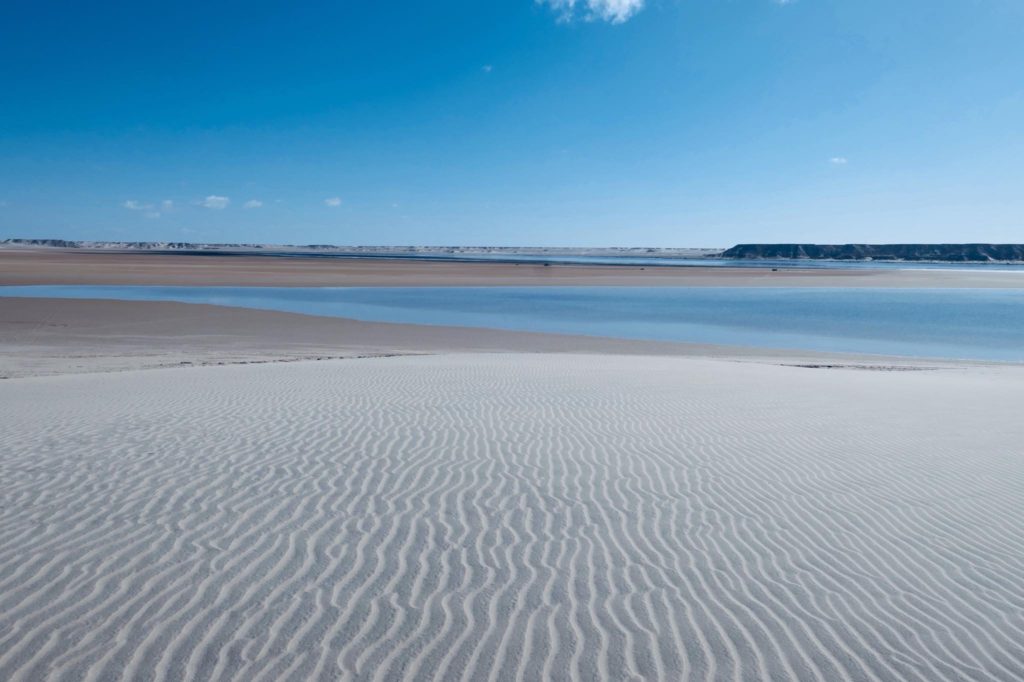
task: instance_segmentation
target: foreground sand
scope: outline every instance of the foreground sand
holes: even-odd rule
[[[690,358],[556,354],[450,354],[28,378],[0,381],[0,679],[807,679],[1021,679],[1024,675],[1024,421],[1024,371],[1014,367],[906,371],[824,370]]]

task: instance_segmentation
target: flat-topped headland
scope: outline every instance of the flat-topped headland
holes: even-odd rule
[[[995,244],[979,243],[957,244],[852,244],[830,245],[792,243],[788,244],[739,244],[717,255],[721,258],[730,259],[826,260],[864,261],[996,262],[1024,262],[1024,244]]]

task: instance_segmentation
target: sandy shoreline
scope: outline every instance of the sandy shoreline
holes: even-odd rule
[[[769,268],[609,266],[434,262],[405,259],[307,259],[246,256],[196,256],[131,252],[95,252],[55,249],[0,249],[0,285],[67,284],[314,287],[319,286],[716,286],[945,288],[950,287],[989,288],[1024,288],[1024,271],[999,272],[956,270],[855,270],[787,269],[774,272]]]
[[[0,378],[133,370],[188,365],[194,366],[362,357],[376,355],[405,355],[465,352],[576,353],[705,357],[780,364],[844,364],[913,367],[1001,366],[979,361],[951,361],[649,341],[457,327],[381,323],[242,308],[170,302],[124,301],[0,297]]]
[[[946,680],[1018,679],[1024,675],[1024,553],[1019,519],[1024,500],[1022,369],[1017,368],[898,372],[822,371],[694,358],[522,353],[418,356],[30,378],[0,382],[4,427],[0,432],[0,678],[7,679],[513,679],[869,679]]]

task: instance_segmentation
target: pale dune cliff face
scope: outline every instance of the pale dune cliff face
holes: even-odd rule
[[[1019,368],[892,372],[796,368],[687,358],[483,354],[427,356],[15,379],[0,382],[0,492],[0,679],[25,679],[484,679],[1019,679],[1024,676],[1024,554],[1019,511],[1024,508],[1023,383]]]

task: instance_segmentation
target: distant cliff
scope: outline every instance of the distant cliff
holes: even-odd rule
[[[880,245],[862,244],[828,245],[806,244],[741,244],[728,249],[721,254],[721,258],[744,259],[797,259],[920,261],[965,262],[999,262],[1024,261],[1024,244],[884,244]]]

